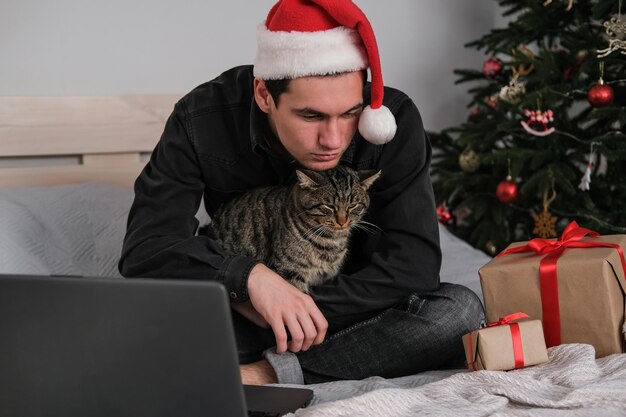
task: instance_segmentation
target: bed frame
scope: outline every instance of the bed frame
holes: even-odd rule
[[[153,149],[159,139],[166,121],[180,95],[129,95],[125,96],[85,97],[0,97],[0,187],[15,186],[45,186],[94,181],[130,187],[145,164],[146,157]]]

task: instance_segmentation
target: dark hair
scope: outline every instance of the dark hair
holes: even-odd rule
[[[277,80],[264,80],[265,85],[275,104],[278,108],[280,96],[288,90],[291,80],[292,79],[279,79]],[[367,74],[367,68],[362,70],[364,78],[364,87],[367,82],[368,75]],[[330,74],[326,76],[340,75],[341,73],[337,74]]]
[[[278,80],[266,80],[264,81],[266,88],[271,96],[277,108],[279,102],[280,96],[288,90],[291,79],[280,79]]]

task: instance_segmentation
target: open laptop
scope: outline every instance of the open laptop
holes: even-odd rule
[[[196,416],[243,417],[249,415],[281,415],[306,405],[312,395],[312,390],[269,386],[243,388],[241,383],[235,338],[225,289],[217,283],[197,281],[0,275],[0,416],[62,416],[119,417]]]

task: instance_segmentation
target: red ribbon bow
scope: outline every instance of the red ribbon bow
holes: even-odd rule
[[[508,324],[512,322],[513,321],[524,318],[530,318],[527,314],[520,312],[516,313],[514,313],[500,318],[498,321],[487,324],[486,327],[491,327]]]
[[[557,267],[557,260],[567,248],[580,248],[607,247],[616,249],[619,253],[623,269],[626,273],[626,261],[621,247],[616,244],[605,242],[580,241],[586,236],[597,237],[598,233],[589,229],[581,227],[573,220],[568,225],[559,239],[553,240],[538,238],[533,239],[524,245],[505,250],[496,256],[498,257],[513,253],[534,252],[539,255],[545,255],[540,262],[540,280],[543,322],[546,343],[548,347],[561,344],[561,326],[558,290]]]

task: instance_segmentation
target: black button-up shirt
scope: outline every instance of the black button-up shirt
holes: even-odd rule
[[[135,199],[129,215],[127,232],[119,265],[122,275],[129,277],[177,278],[214,280],[224,284],[234,302],[248,301],[247,282],[249,272],[259,261],[223,251],[208,237],[197,234],[198,222],[195,215],[203,198],[209,216],[223,203],[247,190],[270,185],[294,183],[297,164],[290,156],[273,150],[267,119],[254,102],[252,66],[235,67],[193,90],[177,103],[165,126],[164,132],[149,161],[135,183]],[[384,145],[374,145],[366,141],[357,133],[340,162],[355,169],[380,169],[383,173],[370,189],[371,203],[366,219],[381,229],[369,233],[356,229],[351,238],[348,258],[340,274],[331,282],[312,288],[310,293],[329,323],[329,331],[335,331],[370,317],[415,293],[438,288],[441,257],[435,208],[429,173],[431,150],[417,109],[409,97],[397,90],[385,88],[385,104],[395,116],[398,127],[395,139]],[[364,89],[364,101],[369,102],[369,84]]]

